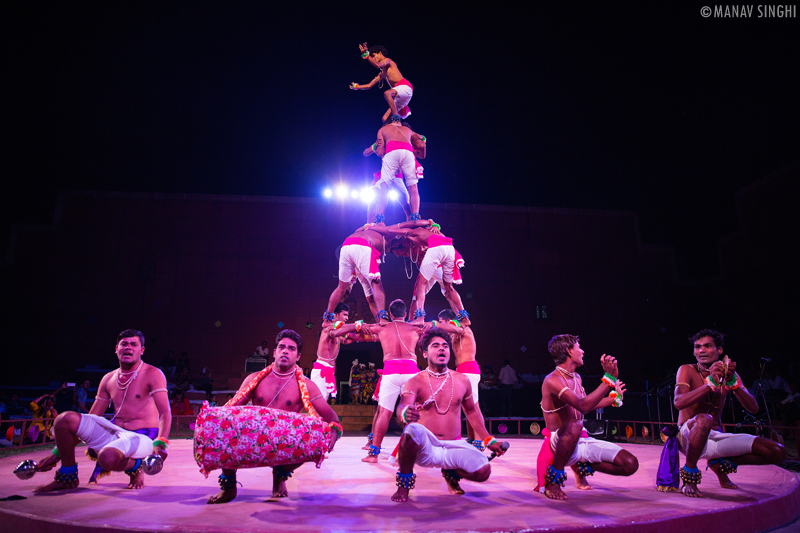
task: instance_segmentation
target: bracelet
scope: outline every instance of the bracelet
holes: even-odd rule
[[[615,407],[621,407],[623,404],[622,398],[622,394],[615,390],[614,390],[610,392],[609,397],[610,398],[612,399],[613,403],[612,405]]]
[[[420,139],[424,142],[426,142],[427,139],[426,138],[424,135],[419,135]]]
[[[452,319],[448,321],[448,323],[456,327],[460,328],[461,326],[459,320],[455,319]]]
[[[734,377],[731,381],[725,383],[726,390],[735,390],[741,387],[742,383],[740,378],[737,372],[736,374],[735,372]]]
[[[498,441],[496,439],[494,436],[491,435],[482,441],[483,445],[487,448]]]
[[[350,85],[350,89],[353,90],[357,90],[358,86],[358,83],[352,82]]]
[[[613,388],[616,386],[618,379],[612,375],[606,372],[602,378],[601,381],[610,387]]]
[[[374,223],[366,223],[363,227],[364,230],[366,230],[370,228],[371,227],[377,225]]]
[[[341,438],[343,434],[343,429],[341,424],[337,422],[334,421],[329,423],[329,426],[338,433],[338,437]]]
[[[327,310],[323,312],[323,321],[331,321],[335,318],[335,314],[332,312],[327,312]]]
[[[165,449],[170,445],[170,443],[168,439],[164,437],[158,436],[153,442],[155,447],[156,446],[160,446]]]
[[[60,455],[57,447],[54,447],[51,453],[56,456],[56,457],[60,459]]]
[[[441,231],[441,225],[437,223],[436,223],[431,220],[430,228],[436,228]]]
[[[372,146],[371,144],[371,148],[373,152],[376,152],[376,148],[377,142],[375,144],[374,142]]]
[[[356,332],[360,332],[364,323],[364,321],[363,320],[359,320],[355,322],[355,330]]]
[[[334,330],[341,329],[339,328],[343,327],[344,323],[343,321],[336,321],[335,323],[334,321],[333,328]]]
[[[404,423],[408,424],[408,422],[406,418],[406,412],[410,405],[407,405],[401,412],[401,417]]]
[[[716,390],[719,386],[719,383],[716,383],[713,378],[711,374],[709,374],[705,380],[705,384],[712,389]]]
[[[362,59],[367,59],[369,56],[369,51],[366,51],[362,53],[361,56]]]

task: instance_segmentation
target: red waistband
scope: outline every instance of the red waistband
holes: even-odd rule
[[[415,374],[419,372],[419,369],[416,362],[408,359],[398,359],[396,360],[388,360],[384,362],[384,371],[383,375],[402,374]]]
[[[457,372],[471,374],[480,374],[480,367],[477,361],[469,361],[459,364],[456,369]]]

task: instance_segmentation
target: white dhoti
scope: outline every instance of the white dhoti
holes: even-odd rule
[[[402,434],[408,434],[419,447],[419,452],[415,461],[416,465],[429,468],[458,469],[471,473],[476,472],[488,463],[488,458],[474,447],[463,440],[440,440],[429,430],[420,423],[410,423],[405,428]]]
[[[598,463],[603,462],[612,463],[622,448],[615,444],[590,437],[580,437],[572,454],[566,464],[566,466],[571,466],[579,462]],[[550,446],[554,453],[559,439],[558,431],[551,433],[550,440]]]
[[[747,454],[752,452],[752,446],[756,436],[748,434],[737,434],[725,433],[714,430],[711,430],[707,441],[699,458],[702,459],[711,460],[724,457],[728,458]],[[688,448],[690,430],[688,427],[689,420],[681,426],[679,435],[677,437],[680,451],[685,455]]]
[[[113,448],[119,450],[124,457],[136,459],[143,458],[151,454],[153,449],[153,441],[149,437],[126,430],[114,424],[100,416],[89,414],[81,414],[81,420],[76,436],[90,448],[99,451],[105,448]]]

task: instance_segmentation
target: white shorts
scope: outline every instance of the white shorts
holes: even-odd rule
[[[428,282],[425,288],[425,294],[429,293],[435,284],[438,283],[440,284],[440,289],[442,294],[446,297],[446,293],[442,281],[442,269],[439,265],[434,272],[433,276],[427,280]],[[412,301],[416,300],[416,287],[412,299]]]
[[[351,292],[356,282],[359,282],[363,290],[366,297],[372,296],[373,292],[372,285],[366,276],[357,271],[354,277],[350,281],[350,286]]]
[[[405,180],[405,185],[410,186],[416,185],[418,181],[415,165],[415,157],[412,151],[402,149],[397,149],[385,154],[382,160],[381,179],[374,185],[380,189],[384,183],[390,185],[402,182],[396,175],[400,170]]]
[[[707,441],[699,458],[702,459],[711,460],[723,457],[734,457],[750,453],[752,452],[752,446],[756,436],[748,434],[739,434],[723,433],[715,430],[711,430]],[[679,435],[677,437],[680,450],[685,456],[688,446],[690,431],[687,427],[689,420],[681,426]]]
[[[153,442],[149,437],[126,430],[97,415],[81,414],[81,420],[76,436],[89,447],[97,451],[107,448],[113,448],[119,450],[125,458],[140,459],[152,454]]]
[[[381,379],[379,398],[379,406],[384,408],[390,411],[394,410],[398,397],[405,383],[418,374],[412,373],[410,374],[382,374]]]
[[[477,405],[479,402],[479,384],[481,376],[479,375],[481,374],[462,373],[470,380],[472,387],[472,392],[473,402]]]
[[[367,282],[370,270],[370,263],[372,255],[372,247],[355,244],[351,244],[341,247],[339,258],[339,280],[346,283],[351,283],[354,278],[363,278],[362,285],[368,284]],[[380,278],[380,273],[374,276],[376,280]]]
[[[397,93],[394,99],[397,111],[399,112],[403,108],[408,106],[413,95],[413,90],[411,86],[405,85],[397,85],[393,88]],[[411,114],[410,111],[405,115],[401,118],[407,118]]]
[[[572,454],[565,466],[571,466],[579,462],[598,463],[603,462],[612,463],[622,448],[615,444],[608,442],[599,440],[589,437],[580,437]],[[556,446],[559,438],[557,430],[551,434],[550,441],[551,448],[555,454]]]
[[[455,248],[451,245],[439,245],[428,249],[422,262],[419,268],[419,274],[426,279],[431,280],[437,272],[437,268],[441,266],[441,280],[448,283],[453,283],[453,273],[455,266]]]
[[[322,370],[318,368],[312,368],[310,376],[311,381],[315,383],[318,387],[326,403],[331,396],[336,397],[337,395],[336,388],[336,384],[327,382],[321,375]],[[323,360],[318,359],[314,362],[315,366],[317,363],[324,366],[335,369],[335,366]]]
[[[415,461],[416,465],[429,468],[460,469],[473,474],[488,463],[488,458],[474,447],[463,440],[440,440],[429,430],[420,423],[411,423],[405,427],[403,433],[408,434],[419,447],[419,451]]]

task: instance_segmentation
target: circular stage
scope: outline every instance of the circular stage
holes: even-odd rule
[[[417,467],[418,480],[407,504],[391,502],[395,470],[383,454],[377,466],[360,462],[365,437],[345,437],[318,471],[312,464],[302,466],[288,482],[289,498],[271,500],[271,469],[241,470],[238,477],[242,485],[235,501],[220,505],[206,505],[207,498],[217,492],[216,471],[207,480],[200,474],[192,456],[191,440],[174,440],[163,472],[147,479],[144,490],[126,490],[127,476],[117,473],[102,479],[99,486],[86,486],[93,464],[83,456],[84,447],[77,448],[81,486],[74,490],[36,495],[31,490],[52,480],[53,472],[36,474],[32,480],[20,481],[11,471],[24,458],[42,459],[45,454],[21,455],[0,460],[0,498],[18,495],[26,498],[0,501],[2,531],[51,532],[167,531],[171,532],[290,531],[563,531],[590,530],[644,532],[759,532],[789,523],[800,514],[800,483],[795,475],[775,466],[743,466],[732,477],[741,490],[721,489],[714,475],[708,470],[701,485],[705,498],[695,500],[678,493],[659,493],[653,488],[661,447],[645,445],[623,445],[639,459],[640,470],[631,478],[617,478],[598,473],[590,479],[592,491],[577,491],[571,473],[565,489],[570,499],[566,501],[551,501],[531,489],[536,485],[534,465],[542,440],[512,439],[509,454],[492,462],[492,477],[484,484],[462,481],[466,496],[448,495],[440,471]],[[397,436],[384,439],[384,450],[392,451],[398,440]]]

